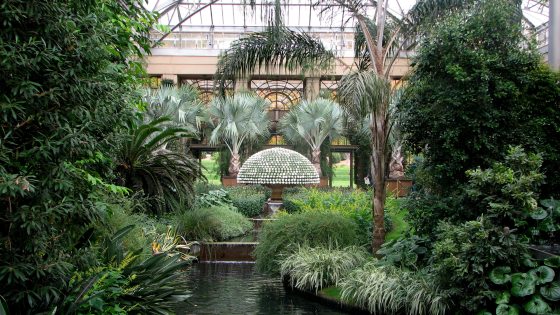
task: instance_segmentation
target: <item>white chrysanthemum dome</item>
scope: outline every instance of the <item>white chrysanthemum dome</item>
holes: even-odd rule
[[[301,154],[292,150],[281,148],[271,148],[259,152],[249,157],[242,166],[237,176],[237,182],[245,184],[282,185],[319,184],[319,177],[317,172],[309,160]]]

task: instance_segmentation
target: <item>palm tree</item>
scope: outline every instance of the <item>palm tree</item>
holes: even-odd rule
[[[199,93],[197,89],[189,85],[184,85],[179,88],[171,86],[163,86],[156,90],[149,89],[145,89],[143,94],[142,99],[147,105],[144,113],[144,121],[147,123],[163,117],[170,117],[168,124],[177,127],[185,128],[194,134],[198,134],[201,130],[202,124],[208,120],[206,108],[203,103],[199,98]]]
[[[375,253],[384,242],[385,233],[383,217],[386,192],[385,179],[385,171],[388,166],[390,149],[387,140],[391,130],[391,119],[389,109],[391,89],[388,80],[391,69],[403,49],[412,47],[423,30],[434,23],[438,18],[448,15],[450,11],[458,10],[478,0],[420,0],[407,12],[401,12],[399,17],[388,12],[388,0],[317,0],[314,4],[323,8],[323,12],[337,14],[340,8],[349,13],[357,20],[358,35],[363,38],[356,38],[356,44],[359,69],[348,74],[342,81],[338,88],[346,90],[346,96],[340,104],[344,107],[356,107],[363,118],[372,117],[370,126],[372,151],[372,171],[375,182],[372,207],[375,232],[372,243],[372,248]],[[281,13],[275,12],[276,23],[271,23],[265,34],[246,37],[236,42],[221,57],[218,65],[217,78],[220,85],[224,85],[225,80],[238,78],[252,72],[259,67],[266,67],[270,64],[275,67],[283,67],[290,70],[300,67],[304,69],[315,68],[319,65],[323,65],[334,58],[332,54],[321,55],[318,49],[324,50],[323,46],[306,37],[300,44],[296,33],[285,32],[280,19]],[[367,7],[374,5],[376,13],[374,17],[367,17]],[[279,0],[276,0],[276,11],[280,10]]]
[[[280,132],[285,136],[288,141],[295,142],[306,142],[309,146],[311,150],[311,161],[320,176],[322,175],[320,163],[321,145],[327,138],[333,139],[339,136],[343,132],[342,117],[342,110],[336,102],[327,99],[319,98],[310,102],[304,101],[291,109],[280,121]]]
[[[357,20],[359,30],[356,34],[356,55],[358,59],[359,69],[348,74],[342,78],[339,87],[341,105],[357,117],[368,118],[371,137],[371,165],[374,188],[372,207],[374,222],[374,234],[372,240],[372,249],[374,253],[381,248],[385,238],[384,215],[384,209],[386,194],[386,172],[390,159],[391,148],[389,141],[392,125],[390,106],[392,89],[388,80],[391,69],[403,49],[411,47],[425,26],[433,23],[436,19],[446,15],[450,11],[462,8],[477,0],[420,0],[406,13],[402,12],[402,18],[398,18],[388,12],[388,0],[382,1],[344,0],[318,0],[317,4],[324,5],[324,13],[335,7],[342,7],[353,15]],[[366,16],[366,6],[373,4],[376,8],[376,15],[371,19]]]
[[[269,126],[268,111],[269,104],[266,100],[249,93],[237,93],[235,96],[219,97],[213,99],[210,110],[210,114],[216,125],[211,133],[210,144],[224,143],[228,148],[231,154],[230,164],[228,170],[230,176],[236,176],[240,168],[240,149],[245,140],[255,141],[259,138],[265,138],[268,134],[268,124]]]
[[[136,191],[141,191],[146,195],[153,198],[152,203],[154,213],[161,213],[183,207],[188,207],[194,196],[194,181],[203,176],[196,160],[187,155],[160,149],[163,145],[178,139],[192,136],[185,128],[169,127],[170,120],[166,117],[162,117],[145,124],[138,122],[130,122],[128,136],[117,151],[117,171],[120,175],[122,185]]]

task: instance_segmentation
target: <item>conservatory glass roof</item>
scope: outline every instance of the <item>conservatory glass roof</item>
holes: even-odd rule
[[[148,0],[146,6],[150,11],[156,11],[160,13],[159,26],[152,34],[153,39],[176,48],[202,48],[223,49],[228,48],[231,43],[244,33],[262,30],[266,25],[272,11],[274,0]],[[335,34],[339,35],[326,43],[327,48],[336,50],[337,44],[341,50],[351,51],[350,46],[343,43],[351,38],[354,31],[355,19],[341,7],[335,7],[324,12],[325,6],[312,6],[313,0],[281,0],[283,5],[283,19],[286,26],[290,28],[314,34],[322,39]],[[527,27],[542,32],[548,27],[548,0],[523,0],[522,6]],[[401,18],[418,1],[414,0],[388,0],[388,13],[396,18]],[[366,15],[375,16],[374,0],[370,0],[371,5],[366,6]],[[200,39],[206,40],[208,44],[177,44],[177,41],[195,41]],[[542,34],[540,41],[546,41],[546,35]],[[217,40],[210,34],[220,34]],[[168,43],[173,40],[173,44]]]

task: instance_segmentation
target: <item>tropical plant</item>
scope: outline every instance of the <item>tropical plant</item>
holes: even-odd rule
[[[460,302],[456,307],[467,312],[473,312],[486,306],[492,296],[488,275],[495,267],[507,265],[515,270],[529,257],[525,243],[518,239],[511,229],[493,225],[488,218],[482,217],[475,221],[468,221],[459,225],[455,225],[443,222],[440,226],[436,241],[433,246],[431,268],[439,284],[444,288],[450,289],[456,292],[456,299]]]
[[[557,274],[560,270],[560,256],[554,256],[539,263],[529,259],[524,266],[523,270],[517,270],[514,272],[512,268],[508,266],[502,266],[494,268],[489,275],[490,281],[498,287],[499,291],[495,294],[496,298],[494,304],[496,314],[520,314],[522,309],[529,314],[554,314],[560,312],[560,278]]]
[[[230,239],[237,236],[243,235],[252,229],[253,225],[251,221],[237,211],[235,207],[228,205],[218,205],[216,206],[204,207],[182,212],[175,215],[175,223],[179,234],[189,240],[206,241],[220,241]]]
[[[215,144],[224,143],[232,154],[228,170],[230,176],[236,176],[239,171],[240,165],[240,149],[242,144],[246,141],[255,141],[259,138],[264,138],[268,133],[268,128],[269,120],[267,115],[268,111],[268,101],[248,93],[238,93],[234,96],[218,97],[213,99],[210,110],[211,117],[214,121],[215,126],[211,134],[210,143]]]
[[[189,207],[194,197],[194,184],[197,179],[203,176],[196,160],[188,155],[170,151],[163,148],[165,144],[190,135],[186,129],[174,127],[164,127],[170,121],[168,117],[163,117],[146,124],[142,124],[132,121],[128,128],[128,134],[117,151],[117,171],[121,176],[123,185],[135,191],[141,191],[146,195],[152,198],[153,212],[158,213]]]
[[[280,131],[288,141],[293,143],[304,142],[310,147],[311,153],[311,161],[320,177],[322,173],[320,164],[321,146],[326,139],[334,139],[340,135],[343,131],[342,120],[342,111],[337,103],[328,99],[319,98],[309,102],[304,101],[290,109],[290,111],[280,120]]]
[[[168,314],[177,302],[187,299],[186,282],[179,276],[180,270],[189,265],[189,261],[181,260],[181,254],[164,252],[142,259],[137,253],[125,251],[121,243],[134,226],[128,226],[116,232],[107,241],[104,264],[86,271],[75,273],[69,282],[70,293],[60,308],[60,313],[71,314],[85,314],[89,313],[112,314],[144,313],[157,314]]]
[[[385,176],[390,159],[391,148],[389,140],[392,128],[392,120],[390,107],[392,93],[388,80],[392,66],[404,48],[411,48],[407,45],[413,44],[416,37],[422,29],[450,11],[461,8],[473,1],[422,1],[413,6],[405,15],[403,11],[401,20],[389,13],[387,1],[376,2],[376,16],[372,19],[368,19],[365,8],[370,2],[358,0],[329,0],[327,1],[316,1],[316,5],[324,6],[323,12],[328,12],[335,7],[342,7],[349,12],[356,18],[359,30],[356,34],[357,50],[357,56],[360,68],[343,77],[339,86],[339,94],[341,105],[349,111],[354,112],[351,117],[367,122],[370,134],[371,154],[371,168],[374,185],[374,192],[372,208],[375,232],[372,242],[372,247],[374,252],[380,248],[384,241],[385,231],[383,227],[384,205],[386,194]]]
[[[368,255],[364,248],[355,246],[340,248],[329,244],[324,247],[310,247],[306,245],[298,245],[296,250],[291,254],[281,258],[280,269],[280,274],[284,277],[288,277],[291,286],[303,290],[312,290],[316,292],[330,285],[338,285],[346,275],[356,268],[364,264]]]
[[[383,102],[367,102],[375,128],[371,138],[373,159],[373,170],[377,187],[375,191],[373,207],[376,232],[372,245],[374,251],[378,250],[383,243],[385,232],[383,228],[383,213],[385,193],[385,170],[388,164],[387,153],[389,149],[386,145],[390,130],[390,122],[387,118],[389,93],[386,89],[390,71],[401,50],[415,39],[422,26],[431,25],[436,19],[449,13],[449,11],[464,7],[475,0],[436,0],[419,2],[400,19],[388,12],[387,1],[374,2],[358,0],[318,0],[313,3],[321,7],[323,11],[338,14],[341,7],[358,21],[359,28],[363,31],[363,47],[367,52],[358,56],[370,56],[369,70],[363,75],[351,74],[351,78],[360,78],[365,79],[369,76],[379,76],[380,78],[366,80],[374,85],[370,88],[354,91],[358,93],[367,91],[375,94],[370,97]],[[311,39],[298,37],[297,33],[289,32],[282,26],[280,1],[276,0],[272,19],[265,33],[244,38],[234,43],[228,51],[221,56],[216,74],[219,81],[223,87],[226,81],[251,74],[257,67],[283,67],[291,70],[297,67],[320,69],[317,65],[327,64],[333,59],[332,54],[326,53],[322,45]],[[373,21],[367,18],[366,7],[373,4],[376,8],[376,16]],[[362,94],[363,99],[368,100],[370,96]],[[385,27],[393,23],[394,27]],[[347,78],[347,82],[354,81]],[[380,86],[383,90],[377,91]],[[387,29],[389,34],[385,36]]]
[[[352,220],[336,213],[299,213],[281,216],[277,219],[264,225],[260,233],[259,243],[256,248],[254,254],[256,258],[256,267],[261,271],[273,273],[278,273],[280,269],[280,262],[283,256],[288,255],[297,249],[297,244],[305,244],[312,247],[325,246],[331,244],[337,248],[341,248],[354,245],[359,245],[359,240],[357,236],[357,226]]]
[[[183,85],[178,88],[167,86],[163,86],[156,90],[149,89],[145,89],[143,93],[142,99],[146,104],[146,108],[143,114],[145,123],[164,117],[170,118],[169,124],[175,127],[181,127],[186,129],[193,134],[198,134],[201,130],[202,124],[208,120],[206,108],[199,98],[199,93],[197,89],[190,85]]]
[[[139,62],[144,52],[150,51],[149,29],[155,17],[146,11],[139,0],[111,1],[35,1],[5,0],[0,7],[0,115],[0,233],[0,293],[13,314],[36,314],[47,310],[64,299],[68,279],[74,269],[83,270],[96,263],[97,259],[87,239],[88,231],[104,213],[104,202],[99,199],[100,192],[110,187],[112,151],[110,147],[116,129],[131,113],[132,96],[141,66]],[[92,160],[98,153],[106,159],[78,166],[77,161]]]
[[[453,304],[448,291],[442,290],[427,273],[413,273],[389,266],[379,267],[374,260],[353,271],[343,278],[340,284],[343,300],[365,309],[374,314],[446,314],[453,309]]]

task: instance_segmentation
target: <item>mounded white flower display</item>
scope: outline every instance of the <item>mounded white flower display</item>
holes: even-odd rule
[[[242,166],[237,176],[237,182],[244,184],[281,185],[293,185],[318,184],[320,180],[317,172],[311,163],[306,157],[295,151],[283,148],[271,148],[259,152],[249,157]]]

